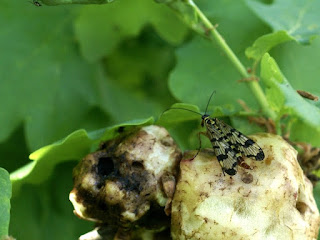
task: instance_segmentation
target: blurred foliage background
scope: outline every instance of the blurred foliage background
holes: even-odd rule
[[[103,5],[67,5],[38,7],[27,1],[1,0],[0,5],[0,49],[0,100],[1,104],[0,119],[1,128],[0,135],[0,167],[7,170],[0,172],[0,179],[8,179],[7,171],[12,172],[24,166],[22,170],[14,173],[9,233],[18,239],[74,239],[91,229],[93,225],[74,216],[68,198],[72,185],[72,169],[79,160],[97,144],[97,139],[112,137],[114,127],[129,120],[131,125],[152,123],[160,114],[174,103],[179,102],[194,104],[204,111],[209,95],[215,90],[210,110],[223,117],[244,133],[249,134],[259,130],[243,117],[236,116],[242,107],[236,101],[241,98],[258,116],[260,107],[247,84],[238,82],[242,77],[217,46],[193,31],[168,6],[149,0],[119,0]],[[194,1],[213,24],[218,23],[217,29],[244,65],[250,67],[254,62],[246,57],[245,50],[253,44],[257,38],[283,29],[289,35],[280,41],[269,52],[294,89],[301,89],[320,96],[319,69],[317,65],[320,51],[319,28],[319,15],[320,5],[314,1],[263,1],[259,3],[253,1],[209,0]],[[169,122],[162,124],[168,127],[183,149],[198,147],[195,133],[199,130],[199,116],[191,116],[186,113],[175,113]],[[292,134],[293,140],[305,141],[319,147],[320,141],[317,129],[296,124]],[[42,159],[36,167],[29,161],[29,154],[46,145],[51,147],[30,156],[33,160]],[[10,189],[10,183],[6,180],[0,182],[1,189]],[[1,196],[8,202],[10,194],[3,191]],[[320,191],[318,187],[314,192],[319,204]],[[69,135],[66,141],[56,144],[52,143]],[[320,102],[309,102],[318,109]],[[9,209],[7,205],[0,205],[0,209]],[[8,230],[0,228],[0,236]],[[58,146],[63,146],[64,150],[54,150]]]

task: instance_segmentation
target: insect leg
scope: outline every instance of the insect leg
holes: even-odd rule
[[[198,132],[197,134],[199,141],[199,147],[196,154],[191,158],[190,159],[186,159],[186,161],[191,161],[195,159],[199,153],[201,149],[201,139],[200,135],[203,135],[207,137],[207,133],[205,132]]]
[[[245,169],[247,169],[252,170],[252,169],[249,165],[245,163],[243,158],[242,157],[238,157],[237,161],[239,166]]]

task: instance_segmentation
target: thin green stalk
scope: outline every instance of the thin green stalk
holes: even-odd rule
[[[195,4],[192,0],[189,0],[189,3],[194,9],[198,15],[204,26],[208,31],[208,35],[209,33],[216,41],[218,45],[226,54],[229,59],[237,69],[241,75],[245,78],[249,78],[249,74],[248,74],[246,69],[231,49],[227,44],[223,37],[220,35],[215,26],[214,27],[211,23],[198,7]]]
[[[41,6],[41,4],[47,5],[50,6],[62,5],[69,4],[105,4],[113,2],[115,0],[33,0],[33,3],[37,6]]]
[[[189,17],[183,15],[187,13],[185,13],[183,8],[179,9],[178,5],[168,5],[171,7],[182,15],[182,19],[193,29],[199,33],[201,33],[207,37],[209,37],[211,41],[214,40],[225,54],[230,61],[241,75],[243,78],[247,79],[251,77],[244,66],[228,45],[224,39],[217,30],[203,13],[193,1],[194,0],[187,0],[186,4],[192,7],[197,17],[198,22],[194,25],[194,21],[188,21]],[[254,81],[248,81],[249,87],[260,105],[264,113],[269,117],[276,120],[276,115],[269,106],[268,102],[264,93],[261,87],[258,82]]]
[[[258,101],[264,113],[269,117],[274,120],[278,117],[277,116],[275,112],[270,108],[265,95],[261,87],[257,81],[251,81],[248,83],[251,90]]]

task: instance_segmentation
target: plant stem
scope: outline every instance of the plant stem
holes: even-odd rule
[[[219,46],[226,54],[229,59],[234,65],[240,73],[244,78],[249,78],[249,74],[248,74],[246,69],[242,64],[234,53],[231,49],[227,44],[224,39],[219,33],[216,29],[202,12],[192,0],[189,0],[190,7],[191,6],[192,6],[198,15],[204,26],[208,31],[207,33],[211,35],[216,41]]]
[[[106,4],[111,2],[114,0],[40,0],[36,2],[43,3],[45,5],[52,6],[68,4]],[[35,1],[36,0],[32,1],[35,2]]]
[[[182,19],[193,29],[199,33],[201,33],[206,36],[210,37],[210,41],[215,40],[218,45],[238,71],[242,77],[247,79],[252,77],[247,71],[243,64],[240,61],[228,45],[224,39],[208,19],[193,1],[194,0],[187,0],[185,3],[192,7],[197,16],[198,23],[196,24],[192,21],[186,21],[187,17],[184,17],[184,13],[182,7],[181,10],[177,6],[168,4],[182,15]],[[270,108],[268,102],[264,93],[261,87],[257,81],[248,81],[249,87],[260,105],[265,115],[272,119],[276,119],[276,115],[274,111]],[[204,27],[205,31],[202,31]]]

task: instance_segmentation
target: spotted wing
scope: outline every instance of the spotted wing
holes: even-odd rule
[[[211,142],[217,158],[222,168],[223,172],[225,172],[230,175],[235,175],[237,171],[238,157],[242,156],[238,154],[238,150],[232,145],[230,141],[228,141],[228,138],[222,129],[220,128],[221,126],[216,125],[216,121],[212,119],[209,119],[206,123],[207,133],[209,138]]]
[[[265,156],[263,150],[261,149],[257,143],[256,143],[251,139],[222,121],[218,119],[216,119],[215,124],[216,124],[218,129],[221,129],[222,133],[221,135],[224,136],[224,140],[229,143],[229,145],[235,147],[236,151],[242,154],[247,157],[252,158],[258,161],[264,160]]]
[[[216,156],[222,168],[223,172],[225,172],[229,175],[235,175],[237,172],[237,166],[238,162],[237,160],[238,158],[234,149],[230,146],[228,142],[224,141],[217,141],[211,140],[212,145]]]

